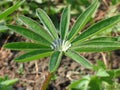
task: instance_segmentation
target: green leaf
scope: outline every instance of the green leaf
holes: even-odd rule
[[[84,43],[80,45],[70,48],[79,52],[97,52],[110,51],[118,49],[120,49],[120,42],[90,42],[86,43],[84,45]]]
[[[58,51],[55,51],[52,55],[49,62],[49,71],[51,72],[55,72],[57,69],[59,67],[62,56],[62,52]]]
[[[107,71],[101,68],[101,69],[98,70],[96,74],[96,76],[101,77],[109,77],[110,76],[107,72]]]
[[[69,26],[70,18],[70,6],[67,7],[63,10],[60,24],[60,28],[61,34],[60,34],[62,39],[65,40],[68,33]]]
[[[52,50],[36,50],[29,52],[20,56],[15,59],[16,62],[27,62],[39,59],[50,56],[52,52]]]
[[[14,84],[19,80],[17,79],[12,79],[10,80],[6,80],[1,82],[0,85],[7,86],[13,85]]]
[[[86,59],[78,54],[78,53],[74,51],[70,51],[70,50],[66,52],[65,51],[65,55],[71,58],[77,62],[78,63],[79,63],[86,68],[92,69],[90,68],[92,68],[92,64]]]
[[[42,25],[41,27],[40,24],[33,20],[25,16],[19,16],[19,18],[26,26],[27,24],[28,29],[29,28],[34,32],[38,34],[45,39],[50,42],[54,41],[53,40],[52,38],[47,31],[43,28],[42,29]]]
[[[84,77],[79,80],[75,81],[70,84],[68,88],[70,89],[68,90],[88,90],[89,85],[88,87],[91,77],[90,76],[86,76]]]
[[[4,45],[4,47],[12,50],[50,50],[52,48],[45,46],[44,46],[40,44],[35,43],[23,42],[15,42],[11,43],[8,43]]]
[[[54,39],[57,39],[58,37],[56,29],[54,25],[49,17],[42,9],[39,8],[36,10],[37,14],[37,15],[47,30],[51,35],[51,37],[52,35]]]
[[[37,34],[32,31],[29,30],[25,28],[18,26],[8,25],[8,28],[13,31],[22,35],[26,37],[39,43],[43,45],[50,46],[50,43],[46,40]]]
[[[93,70],[95,71],[99,71],[97,70],[102,69],[106,70],[106,66],[104,62],[101,60],[96,60],[96,65],[93,65]]]
[[[20,8],[21,3],[22,5],[25,0],[23,0],[16,3],[16,4],[7,9],[1,13],[0,14],[0,20],[6,17],[10,14],[14,12],[19,6]]]
[[[96,0],[93,2],[94,3],[90,5],[85,12],[84,12],[80,15],[75,23],[70,31],[69,35],[68,36],[68,40],[72,41],[78,33],[79,32],[83,29],[92,16],[96,10],[98,6],[99,2],[98,4],[98,0]]]
[[[89,85],[89,90],[102,90],[102,83],[99,77],[95,76],[91,77],[91,79]]]
[[[103,20],[95,24],[86,30],[77,37],[72,43],[74,44],[78,44],[80,40],[81,41],[86,40],[87,39],[105,30],[106,30],[114,25],[119,22],[120,22],[120,15],[116,15],[118,16],[114,16],[110,18]]]
[[[120,76],[120,69],[119,68],[117,69],[108,70],[107,72],[110,76],[110,79],[117,78]]]

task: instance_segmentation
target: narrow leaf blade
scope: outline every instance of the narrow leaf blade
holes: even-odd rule
[[[6,17],[10,14],[14,12],[19,6],[20,8],[21,3],[22,5],[25,0],[21,0],[23,1],[18,2],[14,5],[4,11],[0,14],[0,20]]]
[[[86,23],[87,25],[87,23],[90,19],[96,10],[97,9],[99,2],[98,4],[98,0],[95,0],[87,9],[87,10],[80,15],[75,23],[70,31],[69,35],[68,36],[68,40],[71,41],[73,40],[80,30],[81,31],[84,27]]]
[[[72,47],[71,49],[75,50],[79,52],[97,52],[110,51],[120,49],[120,42],[119,42],[113,41],[115,42],[87,42],[84,44],[80,44],[82,45]]]
[[[38,34],[42,37],[46,39],[47,41],[52,42],[54,40],[52,38],[46,30],[44,29],[43,28],[40,24],[33,20],[25,16],[19,16],[19,18],[26,26],[27,24],[27,28],[28,27],[34,32]]]
[[[59,67],[62,55],[62,52],[56,51],[52,54],[52,55],[49,62],[49,71],[51,72],[55,72],[57,69]]]
[[[4,48],[7,48],[13,50],[50,50],[52,48],[39,44],[35,43],[23,42],[14,42],[12,43],[8,43],[4,45]]]
[[[110,18],[103,20],[95,24],[86,30],[77,37],[72,43],[74,44],[78,44],[80,42],[78,41],[83,41],[101,32],[108,29],[109,28],[113,26],[117,23],[120,22],[120,15],[116,15],[118,16],[114,16]]]
[[[37,14],[37,15],[45,27],[48,31],[53,37],[54,39],[58,38],[57,32],[55,27],[48,15],[41,9],[39,8],[36,10]]]
[[[6,80],[1,82],[0,84],[4,86],[9,86],[14,84],[18,81],[17,77],[16,79]]]
[[[50,56],[52,52],[51,50],[36,50],[29,52],[20,56],[15,59],[16,62],[27,62],[39,59]]]
[[[32,31],[29,30],[25,28],[18,26],[8,25],[8,28],[13,31],[22,35],[25,37],[27,37],[27,38],[35,41],[43,45],[50,46],[50,43],[46,40],[37,34]]]
[[[92,68],[92,65],[88,60],[81,56],[76,52],[72,51],[68,50],[70,51],[65,52],[65,55],[71,58],[76,61],[76,62],[80,64],[86,68]]]
[[[119,36],[115,36],[117,37],[99,37],[88,40],[80,42],[80,43],[74,45],[73,43],[73,47],[79,46],[80,45],[84,45],[88,43],[97,42],[113,42],[114,41],[119,42]]]
[[[70,6],[67,7],[63,10],[60,24],[60,28],[61,34],[60,34],[62,39],[64,40],[64,38],[65,40],[68,33],[69,26],[70,18]]]

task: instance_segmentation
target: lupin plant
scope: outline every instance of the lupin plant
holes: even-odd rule
[[[13,25],[8,25],[7,27],[11,30],[25,37],[34,41],[35,42],[15,42],[6,44],[4,47],[13,50],[23,50],[28,52],[20,56],[15,59],[16,62],[26,62],[39,59],[50,56],[49,65],[49,71],[50,73],[54,73],[58,68],[60,64],[63,55],[64,55],[74,60],[78,63],[79,63],[86,68],[92,68],[92,64],[86,59],[83,56],[79,55],[79,52],[98,52],[115,50],[120,48],[120,44],[119,39],[118,37],[92,37],[99,33],[110,28],[117,23],[120,22],[120,15],[114,16],[96,23],[91,26],[79,34],[78,33],[82,30],[83,30],[85,26],[91,19],[97,9],[99,5],[99,4],[98,0],[93,0],[94,2],[78,17],[72,28],[69,28],[70,20],[70,6],[66,7],[63,11],[61,17],[60,26],[59,30],[57,30],[49,17],[42,9],[38,8],[36,11],[36,13],[41,22],[40,21],[41,24],[25,16],[19,16],[20,21],[22,21],[27,27],[27,28],[19,26]]]
[[[70,6],[67,7],[63,10],[61,18],[60,26],[60,30],[58,32],[56,29],[48,15],[41,9],[39,7],[36,11],[36,13],[40,20],[43,25],[43,26],[38,23],[35,21],[25,16],[19,16],[19,18],[28,28],[23,27],[14,25],[8,25],[7,27],[11,30],[22,35],[23,36],[34,41],[34,43],[30,42],[15,42],[6,44],[4,47],[13,50],[27,50],[27,53],[16,58],[15,61],[18,62],[26,62],[30,61],[35,60],[46,57],[51,56],[49,63],[49,71],[51,72],[55,72],[59,66],[61,59],[61,58],[63,55],[67,56],[71,58],[82,65],[87,68],[92,68],[92,64],[86,59],[80,55],[79,56],[79,52],[98,52],[115,50],[120,48],[120,46],[119,37],[102,37],[94,38],[90,39],[90,38],[99,33],[111,27],[120,21],[120,15],[114,16],[110,18],[106,19],[96,23],[80,34],[78,34],[85,26],[92,17],[96,10],[99,4],[98,0],[94,0],[94,2],[88,7],[86,11],[85,11],[79,16],[77,20],[74,24],[70,30],[69,31],[70,15]]]

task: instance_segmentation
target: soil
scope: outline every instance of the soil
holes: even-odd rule
[[[45,79],[48,74],[48,66],[49,58],[46,58],[30,62],[26,63],[18,63],[13,60],[16,57],[25,52],[21,51],[13,51],[6,49],[2,48],[2,46],[6,43],[10,42],[25,41],[27,42],[28,40],[16,34],[9,35],[5,34],[2,34],[0,44],[0,76],[3,76],[8,75],[9,78],[18,78],[19,80],[19,82],[15,85],[13,86],[14,90],[39,90]],[[53,79],[49,85],[48,90],[66,90],[67,86],[71,83],[71,81],[80,79],[81,77],[81,75],[92,74],[93,72],[84,68],[80,65],[71,59],[64,56],[62,60],[61,64],[55,76],[55,80],[54,81]],[[120,58],[120,50],[115,51],[111,52],[112,54],[111,58],[110,59],[107,53],[81,53],[81,55],[88,59],[91,62],[95,64],[96,62],[96,60],[104,60],[104,56],[108,62],[111,62],[111,67],[115,69],[120,67],[120,62],[119,64]],[[109,2],[107,2],[103,0],[104,1],[99,9],[99,11],[97,12],[95,20],[98,21],[102,19],[106,13],[107,9],[108,11]]]

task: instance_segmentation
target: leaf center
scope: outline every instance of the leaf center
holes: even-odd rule
[[[58,39],[54,41],[53,40],[51,47],[53,49],[59,51],[66,51],[71,47],[71,43],[69,41],[61,40],[63,39]]]

